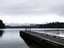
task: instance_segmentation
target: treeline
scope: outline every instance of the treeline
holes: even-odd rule
[[[18,26],[20,25],[16,26],[11,26],[7,25],[5,26],[3,22],[0,20],[0,28],[4,27],[2,28],[6,27],[7,28],[64,28],[64,22],[55,22],[44,24],[36,24],[28,26]]]
[[[64,23],[62,22],[51,22],[53,23],[41,24],[39,28],[64,28]]]

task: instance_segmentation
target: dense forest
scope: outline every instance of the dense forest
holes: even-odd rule
[[[64,23],[62,22],[51,22],[53,23],[42,24],[41,23],[40,28],[64,28]]]
[[[1,19],[0,22],[0,28],[5,28],[5,25]]]

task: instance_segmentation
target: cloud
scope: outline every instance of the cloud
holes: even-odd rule
[[[64,22],[64,17],[62,17],[54,15],[47,15],[49,16],[45,15],[47,16],[36,16],[38,17],[34,16],[0,16],[0,19],[2,19],[4,23],[35,23],[36,25],[36,23],[40,24],[45,23],[58,21],[60,22]]]
[[[51,12],[59,15],[60,16],[64,16],[64,4],[57,6],[53,6],[53,9],[52,7]]]
[[[47,14],[51,14],[64,15],[64,0],[0,0],[0,15],[12,15],[12,16],[16,15],[20,16],[18,15],[42,15],[45,14],[43,15]]]

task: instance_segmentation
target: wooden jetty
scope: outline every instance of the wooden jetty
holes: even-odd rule
[[[39,33],[30,31],[20,31],[20,36],[28,43],[29,41],[29,44],[33,42],[31,41],[34,41],[40,44],[40,45],[44,45],[48,48],[64,48],[64,38],[62,37],[55,36],[43,33]]]

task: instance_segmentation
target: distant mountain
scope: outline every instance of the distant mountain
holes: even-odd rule
[[[39,26],[39,24],[8,24],[7,23],[6,28],[38,28]]]

